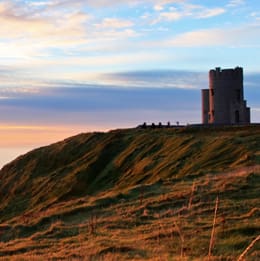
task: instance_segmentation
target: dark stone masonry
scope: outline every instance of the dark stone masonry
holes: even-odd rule
[[[247,107],[246,100],[244,100],[243,79],[243,68],[239,67],[234,68],[236,69],[224,69],[218,68],[209,71],[209,89],[202,89],[202,124],[250,124],[250,109],[251,108]]]

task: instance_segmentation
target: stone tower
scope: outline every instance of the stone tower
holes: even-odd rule
[[[218,68],[209,71],[209,89],[202,89],[202,120],[203,124],[250,124],[250,108],[248,108],[244,99],[243,84],[243,68],[239,67],[234,68],[236,69],[224,69]]]

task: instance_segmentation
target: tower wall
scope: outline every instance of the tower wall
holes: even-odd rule
[[[221,68],[217,68],[209,71],[209,102],[208,119],[208,123],[217,124],[237,124],[244,123],[242,124],[250,123],[250,109],[246,107],[246,101],[244,100],[243,85],[243,70],[241,67],[237,67],[234,69],[227,69],[221,70]],[[205,117],[205,112],[203,112],[203,120]],[[205,103],[205,101],[202,102]]]
[[[207,89],[203,89],[202,91],[201,89],[202,101],[202,123],[204,124],[208,124],[208,120],[209,104],[209,90]]]

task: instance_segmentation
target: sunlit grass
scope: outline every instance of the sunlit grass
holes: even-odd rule
[[[79,260],[182,260],[207,260],[215,208],[216,196],[220,197],[215,222],[214,243],[211,250],[211,260],[235,260],[259,234],[259,192],[260,170],[258,159],[260,139],[259,127],[221,129],[137,130],[114,131],[106,134],[101,133],[83,134],[45,148],[38,149],[4,168],[1,173],[0,191],[2,200],[0,204],[1,215],[0,232],[0,258],[16,260],[46,260],[50,259]],[[260,253],[259,244],[256,243],[246,254],[246,260],[255,261]]]

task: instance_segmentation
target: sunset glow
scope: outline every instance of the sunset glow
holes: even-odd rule
[[[82,132],[106,130],[117,128],[133,127],[143,122],[178,121],[184,124],[200,122],[200,89],[208,87],[208,70],[217,66],[233,68],[238,65],[244,68],[245,82],[245,96],[252,111],[252,121],[260,123],[260,86],[260,6],[258,0],[222,0],[216,1],[200,0],[137,0],[111,1],[98,0],[92,1],[66,0],[1,0],[0,5],[0,60],[0,166],[16,157],[23,151],[52,143],[69,136]],[[11,147],[13,152],[4,153]]]

